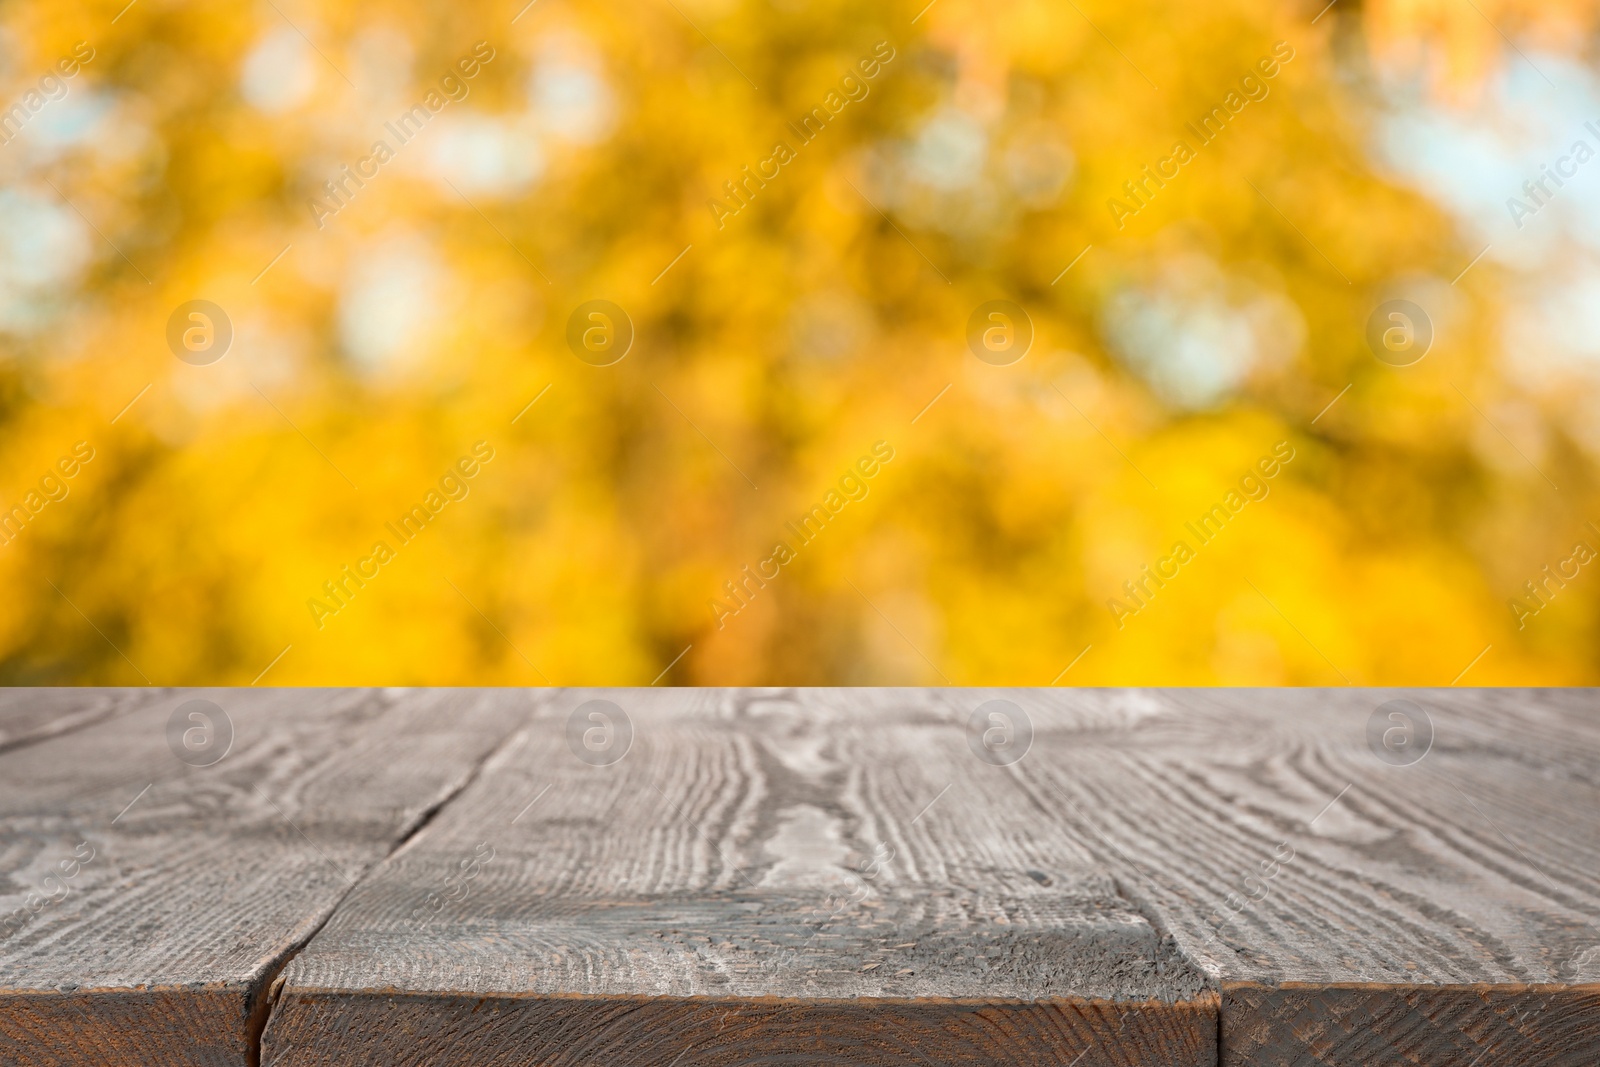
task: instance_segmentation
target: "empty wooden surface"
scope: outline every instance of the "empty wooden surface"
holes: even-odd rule
[[[105,690],[20,713],[0,699],[0,723],[33,717],[28,740],[0,756],[0,917],[83,843],[95,848],[60,898],[0,942],[0,1063],[208,1063],[442,1065],[1024,1064],[1591,1065],[1600,1046],[1600,701],[1593,691],[915,690],[293,691],[154,694],[151,706]],[[162,733],[172,707],[198,694],[229,706],[239,735],[227,759],[206,769],[179,764]],[[1432,722],[1427,754],[1399,765],[1373,750],[1368,720],[1391,698],[1414,701]],[[1011,702],[1033,737],[1021,759],[981,759],[973,712],[993,699]],[[633,730],[626,756],[585,749],[585,736],[616,739],[580,713],[595,698],[622,706]]]
[[[472,775],[486,754],[515,727],[531,706],[528,694],[490,691],[175,691],[116,716],[0,755],[0,917],[24,916],[0,928],[0,1061],[8,1065],[244,1065],[255,1060],[270,981],[287,957],[310,937],[354,883]],[[172,711],[198,697],[224,708],[235,736],[228,754],[207,767],[182,763],[167,740]]]
[[[805,1060],[883,1064],[1110,1063],[1213,1064],[1216,998],[1206,981],[1132,905],[1071,830],[1017,789],[1007,770],[975,759],[963,735],[925,704],[864,716],[846,694],[647,690],[609,694],[632,720],[633,747],[619,763],[592,767],[569,749],[567,717],[596,693],[563,693],[490,761],[473,785],[361,886],[286,971],[264,1054],[281,1067],[361,1063],[606,1064],[671,1065],[691,1047],[700,1065]],[[458,885],[436,909],[426,895]]]
[[[0,690],[0,752],[77,729],[122,713],[149,702],[165,698],[172,691],[160,689],[48,688],[21,687]]]
[[[1241,1064],[1591,1064],[1600,1048],[1600,884],[1600,705],[1592,691],[1211,690],[1110,693],[1100,709],[1082,701],[1062,714],[1044,707],[1035,750],[1017,769],[1034,796],[1071,796],[1064,817],[1082,827],[1127,891],[1174,934],[1185,955],[1217,980],[1223,992],[1222,1062]],[[1413,764],[1386,764],[1368,744],[1367,725],[1375,709],[1400,696],[1424,709],[1434,728],[1432,747]]]

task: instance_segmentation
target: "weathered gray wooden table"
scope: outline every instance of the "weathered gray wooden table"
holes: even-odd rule
[[[27,1065],[584,1065],[638,1067],[753,1064],[1370,1065],[1593,1065],[1600,1052],[1600,703],[1592,690],[938,690],[13,690],[0,693],[0,1063]]]

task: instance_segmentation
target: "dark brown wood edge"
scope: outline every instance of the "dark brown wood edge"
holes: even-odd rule
[[[258,1044],[252,1040],[247,1025],[253,1009],[251,989],[247,984],[229,985],[99,989],[87,988],[67,992],[0,990],[0,1058],[9,1063],[49,1064],[70,1067],[91,1063],[107,1065],[160,1064],[199,1065],[252,1059]]]
[[[1222,985],[1219,1050],[1221,1067],[1371,1067],[1388,1064],[1500,1067],[1536,1063],[1543,1067],[1593,1067],[1600,1044],[1600,983],[1481,983],[1454,985],[1416,984],[1288,982],[1270,985],[1226,980]]]
[[[1217,1062],[1218,998],[1213,992],[1182,1002],[1050,998],[1038,1000],[745,997],[684,997],[433,993],[379,989],[358,991],[299,988],[278,1000],[262,1043],[264,1062],[273,1067],[332,1067],[344,1064],[438,1062],[416,1058],[416,1048],[451,1048],[451,1061],[487,1067],[605,1063],[625,1067],[670,1067],[692,1052],[694,1067],[739,1067],[767,1063],[915,1065],[919,1067],[1037,1063],[1100,1067],[1158,1064],[1168,1067],[1210,1067]]]

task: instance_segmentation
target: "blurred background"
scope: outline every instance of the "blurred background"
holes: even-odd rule
[[[0,679],[11,684],[1594,684],[1600,584],[1595,474],[1600,442],[1600,88],[1596,2],[1511,0],[844,2],[840,0],[445,0],[19,3],[0,15],[0,519]]]

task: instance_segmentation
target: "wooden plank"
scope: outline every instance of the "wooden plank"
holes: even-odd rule
[[[1269,985],[1229,982],[1223,996],[1224,1064],[1384,1064],[1516,1067],[1527,1064],[1554,1067],[1593,1067],[1600,1044],[1600,985],[1520,985],[1512,984],[1447,985],[1280,983]]]
[[[1210,998],[1180,1002],[1110,1003],[1062,997],[1026,1002],[1008,1000],[890,999],[834,1000],[790,996],[762,998],[570,997],[429,993],[319,991],[281,1002],[269,1027],[264,1062],[272,1064],[470,1064],[491,1067],[605,1064],[621,1067],[668,1067],[675,1063],[725,1067],[787,1063],[850,1065],[1077,1064],[1081,1067],[1212,1064],[1216,1055],[1216,1008]]]
[[[1011,768],[979,759],[943,697],[918,690],[890,703],[860,691],[634,690],[560,693],[431,824],[375,871],[286,969],[262,1053],[276,1067],[346,1064],[613,1064],[624,1067],[746,1063],[1208,1065],[1216,1061],[1216,993],[1131,904],[1069,826],[1018,788]],[[591,719],[593,698],[623,706],[633,739],[624,759],[600,766],[623,745],[623,715]]]
[[[65,688],[19,687],[0,690],[0,752],[85,727],[130,710],[152,700],[166,699],[168,690],[128,688]]]
[[[563,692],[179,692],[0,756],[0,1063],[253,1064],[260,1048],[272,1067],[356,1063],[729,1065],[752,1062],[1369,1065],[1589,1064],[1600,1041],[1600,718],[1594,691],[677,691]],[[168,721],[179,703],[200,695],[227,704],[236,737],[222,762],[182,746],[190,720]],[[1383,746],[1393,698],[1427,711],[1432,729],[1407,721],[1399,750]],[[12,929],[8,911],[53,884],[60,895]],[[631,729],[587,716],[594,698],[626,704]],[[1003,731],[981,712],[996,699],[1014,705]]]
[[[1600,1042],[1600,886],[1600,723],[1594,691],[1211,690],[1034,696],[1035,751],[1017,770],[1038,803],[1057,803],[1119,876],[1120,884],[1169,930],[1185,954],[1222,985],[1222,1063],[1241,1064],[1588,1064]],[[1422,755],[1423,719],[1409,725],[1383,709],[1394,699],[1409,700],[1431,720],[1432,746]],[[1390,728],[1411,753],[1379,750]]]
[[[0,755],[0,966],[0,1061],[10,1065],[242,1065],[255,1063],[270,983],[286,958],[310,937],[354,883],[472,776],[484,758],[529,712],[528,694],[502,691],[217,690],[176,692],[97,725]],[[189,702],[211,700],[223,714]]]

